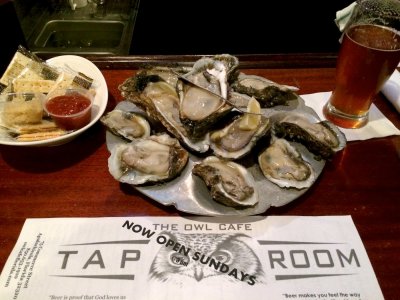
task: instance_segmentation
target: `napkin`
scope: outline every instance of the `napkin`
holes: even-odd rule
[[[353,2],[348,6],[336,12],[336,19],[334,20],[340,31],[343,32],[344,29],[347,23],[351,16],[353,10],[356,5],[356,2]]]
[[[364,127],[357,129],[349,129],[339,128],[345,134],[347,141],[362,140],[389,136],[394,135],[400,135],[400,130],[395,127],[392,122],[385,117],[374,104],[372,104],[369,113],[369,121]],[[304,100],[306,105],[314,109],[315,113],[316,112],[322,121],[326,119],[322,113],[322,109],[324,105],[328,100],[332,92],[318,92],[320,93],[306,94],[301,96]],[[400,92],[400,88],[397,84],[397,95],[399,98]]]
[[[388,80],[384,85],[381,91],[385,96],[393,105],[396,108],[399,113],[400,111],[400,72],[396,70],[394,72]]]

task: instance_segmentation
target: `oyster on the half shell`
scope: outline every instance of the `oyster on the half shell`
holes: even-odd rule
[[[193,138],[182,123],[180,119],[179,102],[179,98],[174,86],[165,81],[159,75],[149,74],[146,70],[126,80],[120,89],[125,91],[125,95],[128,100],[132,102],[147,113],[148,116],[161,122],[166,129],[175,137],[192,150],[199,153],[203,153],[209,150],[209,144],[205,137]],[[175,75],[172,73],[171,77]]]
[[[210,146],[216,156],[228,159],[238,159],[249,153],[253,148],[259,139],[260,139],[266,134],[270,127],[270,122],[268,118],[261,114],[260,105],[256,99],[252,98],[248,104],[247,111],[234,120],[224,128],[211,132],[209,136]]]
[[[213,156],[209,156],[199,163],[194,166],[192,170],[193,174],[200,177],[205,183],[213,199],[218,202],[225,205],[235,207],[252,207],[258,203],[258,195],[255,189],[255,182],[253,177],[249,171],[240,164]]]
[[[270,145],[259,155],[258,160],[259,166],[264,176],[272,182],[283,188],[292,188],[301,189],[310,187],[316,179],[316,174],[310,163],[304,160],[300,152],[285,139],[277,138],[273,138]]]
[[[173,68],[157,66],[155,67],[141,69],[137,74],[126,79],[123,83],[118,86],[122,96],[127,99],[131,99],[137,97],[140,93],[147,85],[149,82],[153,82],[164,81],[170,85],[175,87],[178,80],[178,74],[182,74],[187,73],[190,69],[183,67],[177,68]]]
[[[215,123],[232,110],[233,106],[227,103],[229,82],[233,80],[238,63],[238,59],[230,55],[217,55],[210,58],[205,57],[197,61],[190,72],[184,74],[177,84],[177,88],[180,101],[180,119],[191,135],[196,138],[204,135],[209,129]]]
[[[235,79],[237,75],[236,73],[239,62],[237,57],[227,54],[222,54],[220,55],[216,55],[212,57],[204,57],[196,61],[191,71],[182,76],[191,82],[212,92],[212,93],[220,95],[223,99],[227,99],[228,87],[229,83]]]
[[[150,68],[144,69],[146,73],[146,76],[157,76],[172,86],[176,86],[178,79],[178,74],[182,74],[182,75],[190,71],[192,69],[189,67],[175,67],[175,68],[160,66],[156,66]]]
[[[108,160],[109,173],[117,180],[124,183],[128,183],[134,185],[140,185],[148,183],[156,183],[168,181],[178,176],[187,164],[189,155],[187,151],[182,147],[177,139],[171,137],[167,134],[162,134],[158,135],[153,135],[146,138],[142,138],[136,139],[130,143],[122,143],[117,145],[111,150],[111,154]]]
[[[150,125],[146,118],[138,113],[115,109],[100,118],[101,123],[107,127],[112,133],[116,135],[124,138],[131,141],[136,138],[147,137],[150,135],[151,131]]]
[[[240,73],[236,81],[231,85],[234,91],[251,96],[255,97],[260,103],[262,107],[272,107],[278,105],[285,105],[287,101],[297,99],[296,90],[297,92],[298,88],[286,85],[282,85],[272,81],[260,76],[254,75],[249,75],[242,73]]]
[[[298,142],[304,145],[311,152],[318,157],[325,159],[331,158],[334,153],[343,149],[346,144],[346,136],[340,131],[338,127],[329,121],[312,122],[303,115],[292,113],[286,113],[282,118],[274,123],[273,131],[276,136],[292,141]]]

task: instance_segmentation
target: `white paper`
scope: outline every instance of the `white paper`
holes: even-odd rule
[[[384,299],[366,252],[350,216],[299,217],[295,216],[266,217],[200,218],[160,217],[28,219],[0,277],[0,300],[15,299],[75,300],[80,299],[191,299],[268,299],[377,300]]]
[[[356,2],[353,2],[348,6],[336,12],[336,19],[334,20],[337,26],[342,33],[346,25],[350,18],[354,8],[356,6]]]
[[[381,91],[385,96],[392,104],[395,107],[398,112],[400,112],[400,72],[396,70],[394,72],[388,80],[384,85]]]
[[[370,108],[369,115],[369,121],[364,127],[357,129],[351,129],[339,128],[345,135],[348,141],[359,140],[363,140],[375,138],[385,137],[393,135],[400,135],[400,130],[396,128],[392,122],[386,118],[373,103]],[[321,93],[306,94],[301,96],[304,100],[306,105],[314,109],[315,112],[317,113],[321,120],[325,120],[322,110],[324,106],[328,100],[332,92],[319,92]]]

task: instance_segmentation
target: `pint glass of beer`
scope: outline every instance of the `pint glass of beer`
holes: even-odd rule
[[[368,112],[374,98],[399,64],[400,60],[400,0],[358,0],[351,17],[344,31],[336,67],[336,85],[329,100],[325,105],[323,111],[326,118],[341,127],[346,128],[360,128],[368,122]]]

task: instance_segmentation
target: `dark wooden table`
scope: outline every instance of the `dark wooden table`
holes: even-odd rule
[[[184,215],[172,207],[165,207],[142,195],[131,186],[120,184],[113,179],[107,169],[108,152],[105,143],[105,129],[99,122],[70,143],[54,147],[34,148],[0,146],[1,155],[0,164],[0,270],[3,266],[15,243],[26,218],[73,217],[137,216],[173,216]],[[344,151],[338,154],[327,164],[318,180],[304,195],[285,206],[267,210],[264,215],[351,215],[363,241],[384,295],[386,299],[399,299],[400,270],[400,135],[372,140],[349,142]],[[334,85],[335,55],[302,55],[239,56],[244,73],[262,75],[280,83],[299,86],[301,94],[333,90]],[[117,87],[143,63],[154,61],[165,63],[178,60],[189,63],[199,57],[180,56],[176,57],[114,57],[92,58],[102,71],[108,84],[109,100],[107,111],[112,109],[122,98]],[[376,106],[400,129],[400,115],[383,96],[379,95],[376,100]]]

